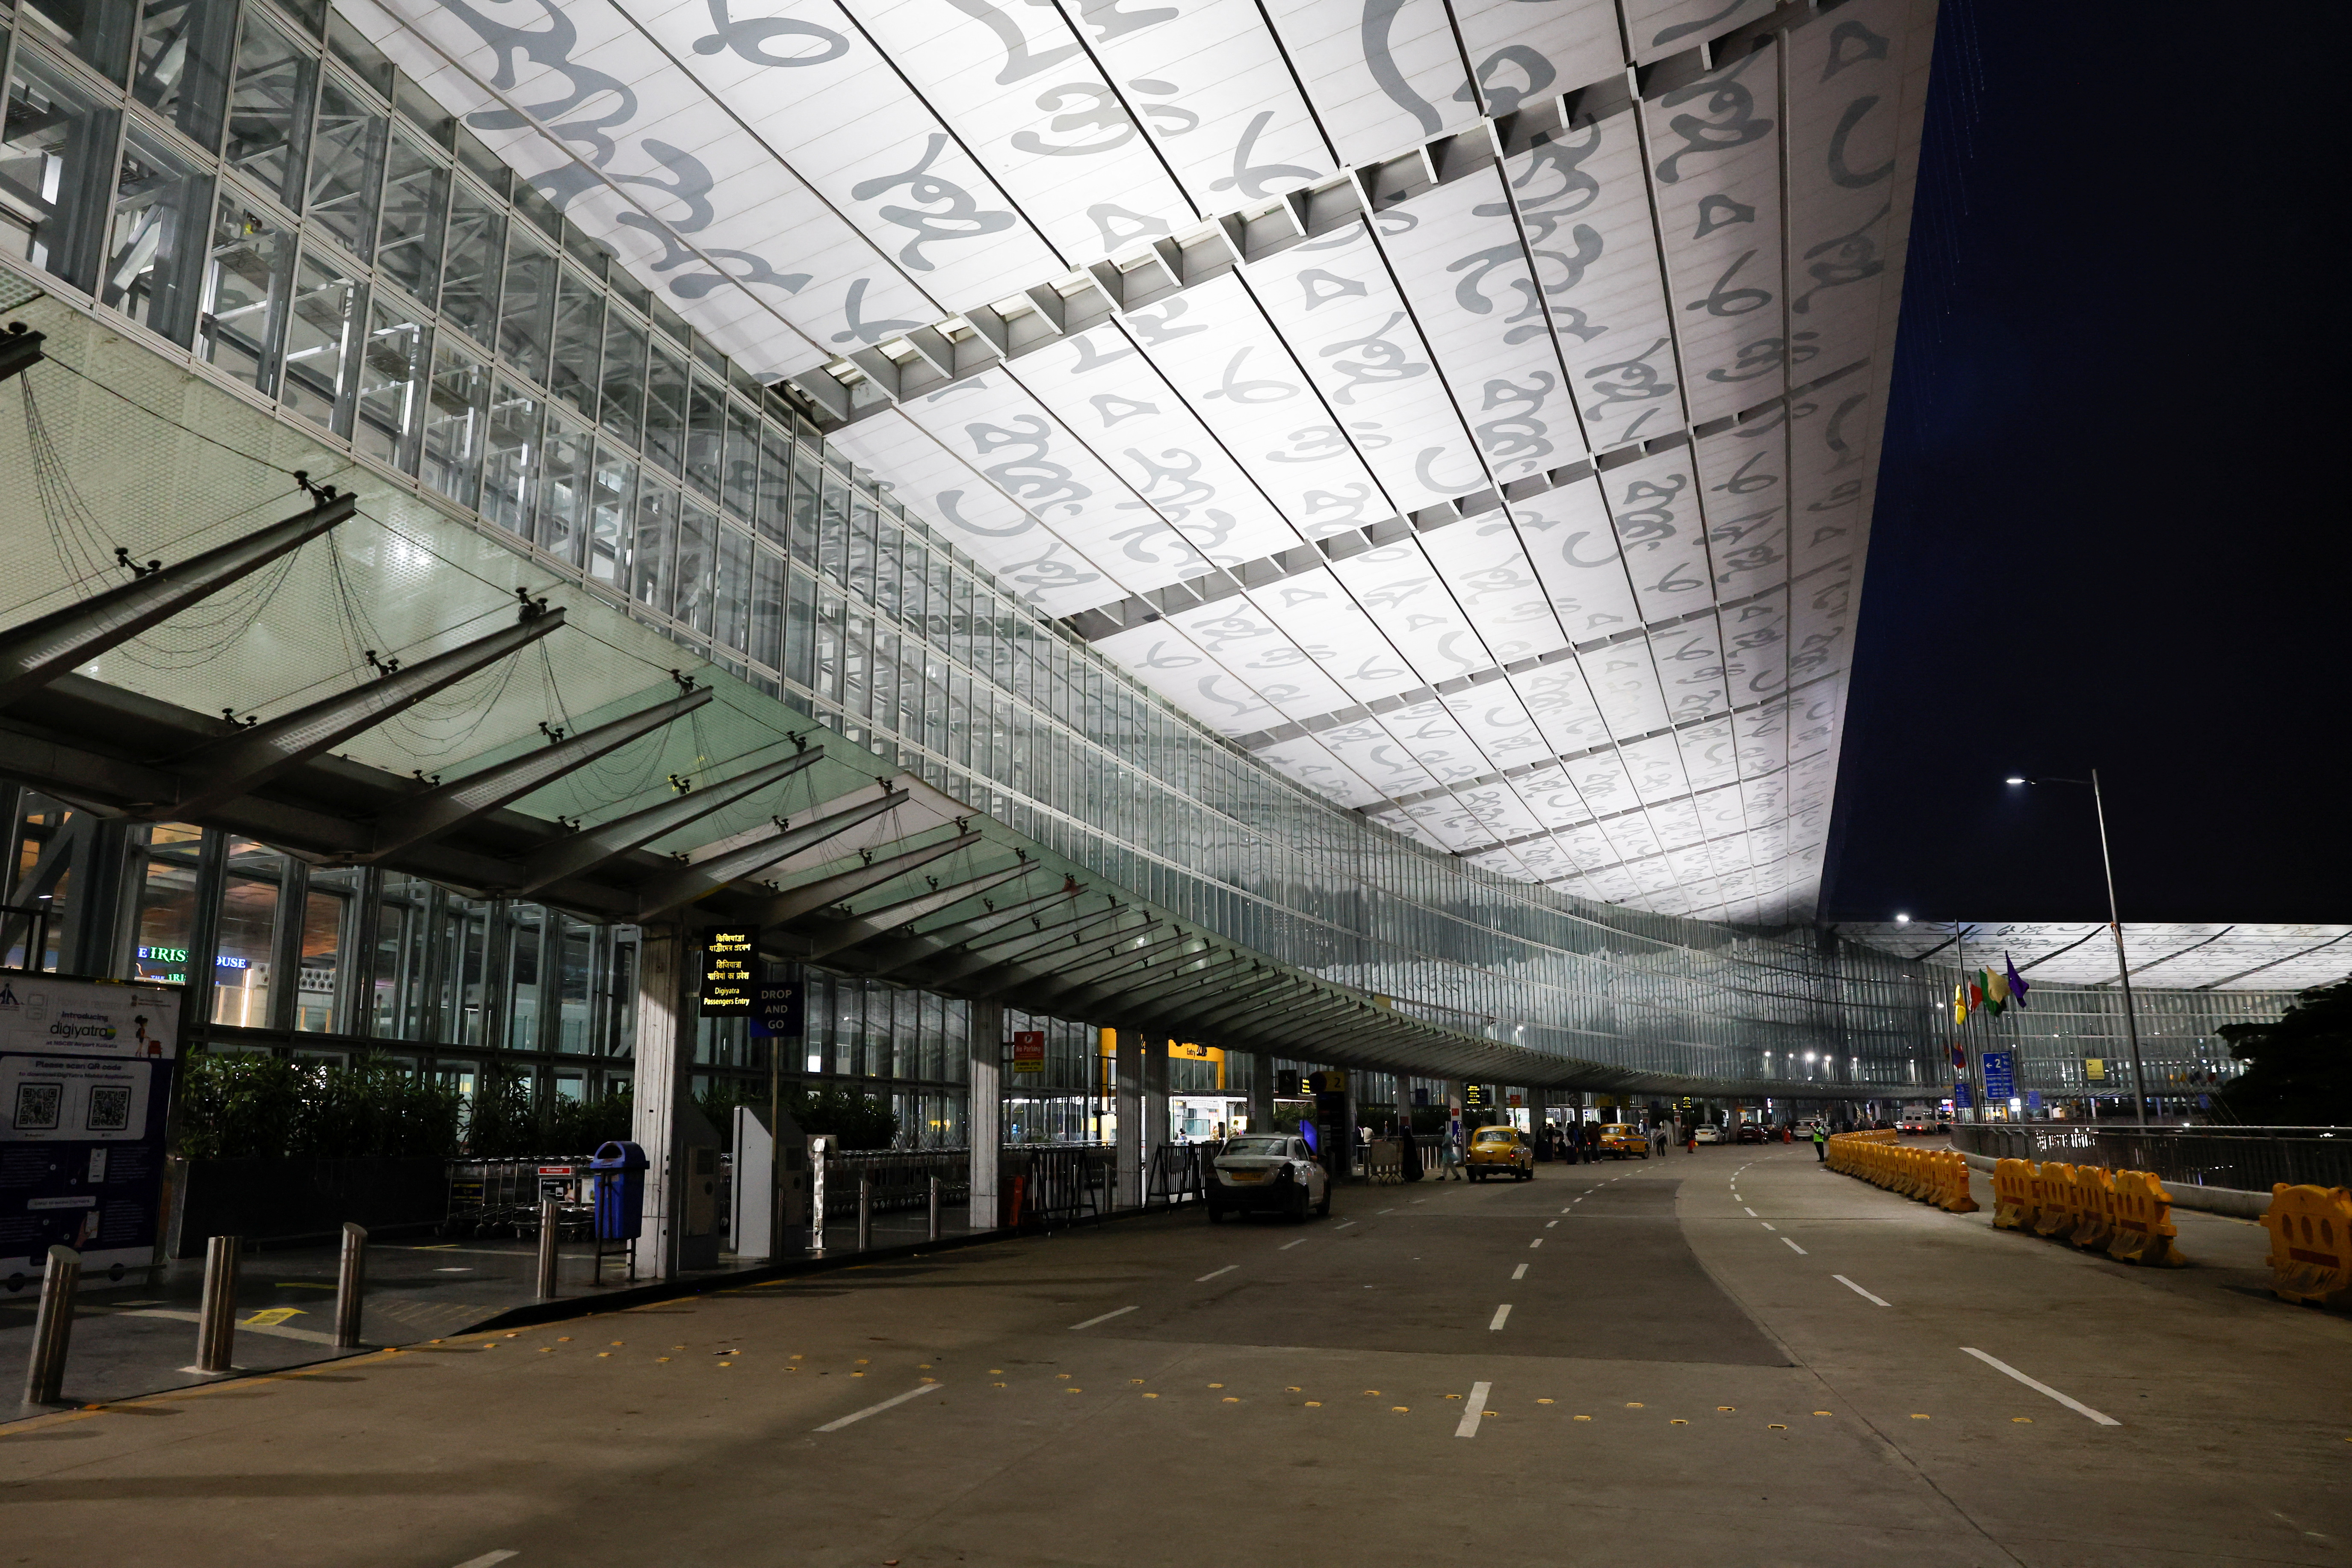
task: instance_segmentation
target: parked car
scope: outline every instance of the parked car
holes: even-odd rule
[[[1734,1142],[1738,1144],[1763,1144],[1769,1141],[1771,1135],[1769,1130],[1760,1124],[1752,1122],[1743,1122],[1735,1130]]]
[[[1632,1157],[1649,1158],[1653,1149],[1645,1130],[1630,1124],[1604,1124],[1601,1129],[1601,1149],[1603,1153],[1620,1159]]]
[[[1329,1215],[1331,1198],[1328,1175],[1309,1152],[1302,1138],[1285,1134],[1246,1134],[1228,1139],[1211,1164],[1213,1177],[1204,1194],[1210,1222],[1221,1222],[1226,1214],[1271,1210],[1302,1222],[1311,1211],[1320,1217]]]
[[[1726,1141],[1720,1129],[1712,1124],[1703,1124],[1696,1127],[1693,1131],[1692,1137],[1695,1143],[1705,1144],[1717,1144]]]
[[[1477,1130],[1471,1137],[1465,1163],[1469,1179],[1475,1182],[1505,1173],[1521,1181],[1532,1179],[1533,1148],[1526,1137],[1512,1127],[1489,1127]]]

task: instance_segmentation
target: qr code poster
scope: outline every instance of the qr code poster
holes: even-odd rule
[[[133,1090],[129,1085],[94,1084],[89,1087],[87,1114],[84,1121],[84,1130],[96,1132],[120,1132],[129,1130]]]
[[[20,1081],[16,1087],[13,1130],[21,1132],[56,1131],[59,1125],[64,1086],[57,1081]]]

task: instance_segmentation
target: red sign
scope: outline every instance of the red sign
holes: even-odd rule
[[[1043,1031],[1015,1031],[1013,1037],[1012,1068],[1015,1073],[1043,1073],[1045,1063],[1045,1035]]]

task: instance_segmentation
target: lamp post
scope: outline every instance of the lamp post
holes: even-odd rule
[[[2145,1079],[2125,946],[2113,877],[2112,860],[2097,770],[2093,768],[2089,779],[2009,777],[2005,782],[2012,786],[2056,783],[2088,787],[2093,791],[2098,835],[2110,907],[2110,929],[2116,954],[2133,1077],[2136,1123],[2145,1128],[2147,1121]]]

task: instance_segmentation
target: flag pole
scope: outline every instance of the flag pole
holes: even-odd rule
[[[2116,953],[2129,1051],[2132,1064],[2137,1125],[2147,1126],[2147,1107],[2140,1046],[2136,1025],[2136,1014],[2114,881],[2102,793],[2096,768],[2090,770],[2104,868],[2110,904],[2110,927]]]

